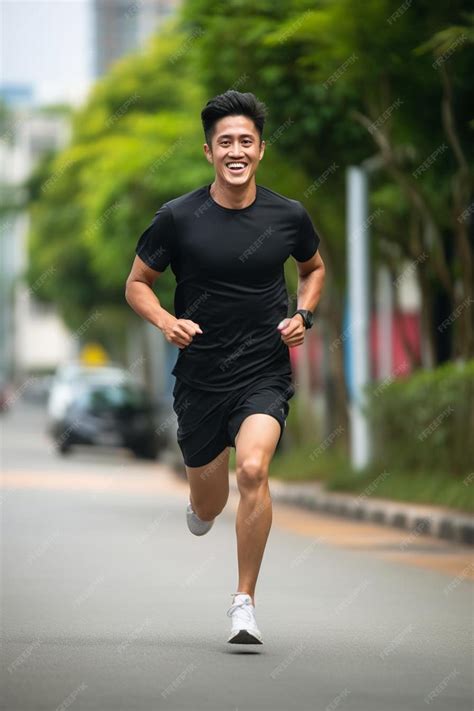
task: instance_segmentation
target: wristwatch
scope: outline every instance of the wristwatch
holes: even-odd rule
[[[299,314],[298,313],[302,315],[304,325],[306,329],[311,328],[313,324],[313,314],[311,311],[303,309],[297,309],[293,315]]]

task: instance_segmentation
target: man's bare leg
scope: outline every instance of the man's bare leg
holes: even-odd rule
[[[250,415],[244,419],[235,440],[236,450],[236,473],[240,499],[236,520],[239,579],[236,591],[249,593],[255,606],[255,587],[272,521],[272,502],[268,482],[269,466],[277,445],[281,430],[279,422],[271,415],[260,413]]]
[[[215,518],[224,508],[228,499],[229,491],[229,463],[230,447],[226,447],[219,455],[205,465],[197,467],[185,467],[187,476],[190,486],[190,499],[193,510],[202,521],[209,521]]]

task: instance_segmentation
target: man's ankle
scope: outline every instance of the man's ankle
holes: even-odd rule
[[[233,593],[234,598],[234,600],[236,595],[242,595],[240,594],[248,595],[250,596],[252,600],[252,603],[255,607],[255,603],[254,594],[255,593],[247,592],[239,588],[237,592]]]

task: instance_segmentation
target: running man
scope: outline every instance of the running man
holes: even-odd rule
[[[230,90],[208,101],[201,114],[205,137],[204,154],[216,173],[213,182],[164,203],[137,241],[136,254],[126,285],[126,300],[134,311],[160,329],[167,341],[180,348],[172,373],[176,379],[173,391],[173,406],[178,422],[177,436],[190,486],[187,521],[190,532],[199,536],[208,532],[228,501],[230,446],[236,449],[236,476],[240,496],[236,526],[239,579],[228,614],[232,621],[229,643],[263,644],[255,617],[255,588],[272,520],[272,503],[268,482],[269,465],[283,433],[289,409],[288,400],[295,394],[288,348],[301,345],[321,295],[326,270],[318,250],[320,239],[303,204],[255,183],[255,175],[266,148],[262,137],[267,107],[252,94]],[[163,308],[151,287],[169,264],[176,279],[173,316]],[[284,277],[284,264],[290,255],[296,260],[298,271],[297,311],[288,318],[288,295]]]

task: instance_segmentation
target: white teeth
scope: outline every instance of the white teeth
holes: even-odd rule
[[[243,168],[246,166],[242,163],[229,163],[227,167]]]

